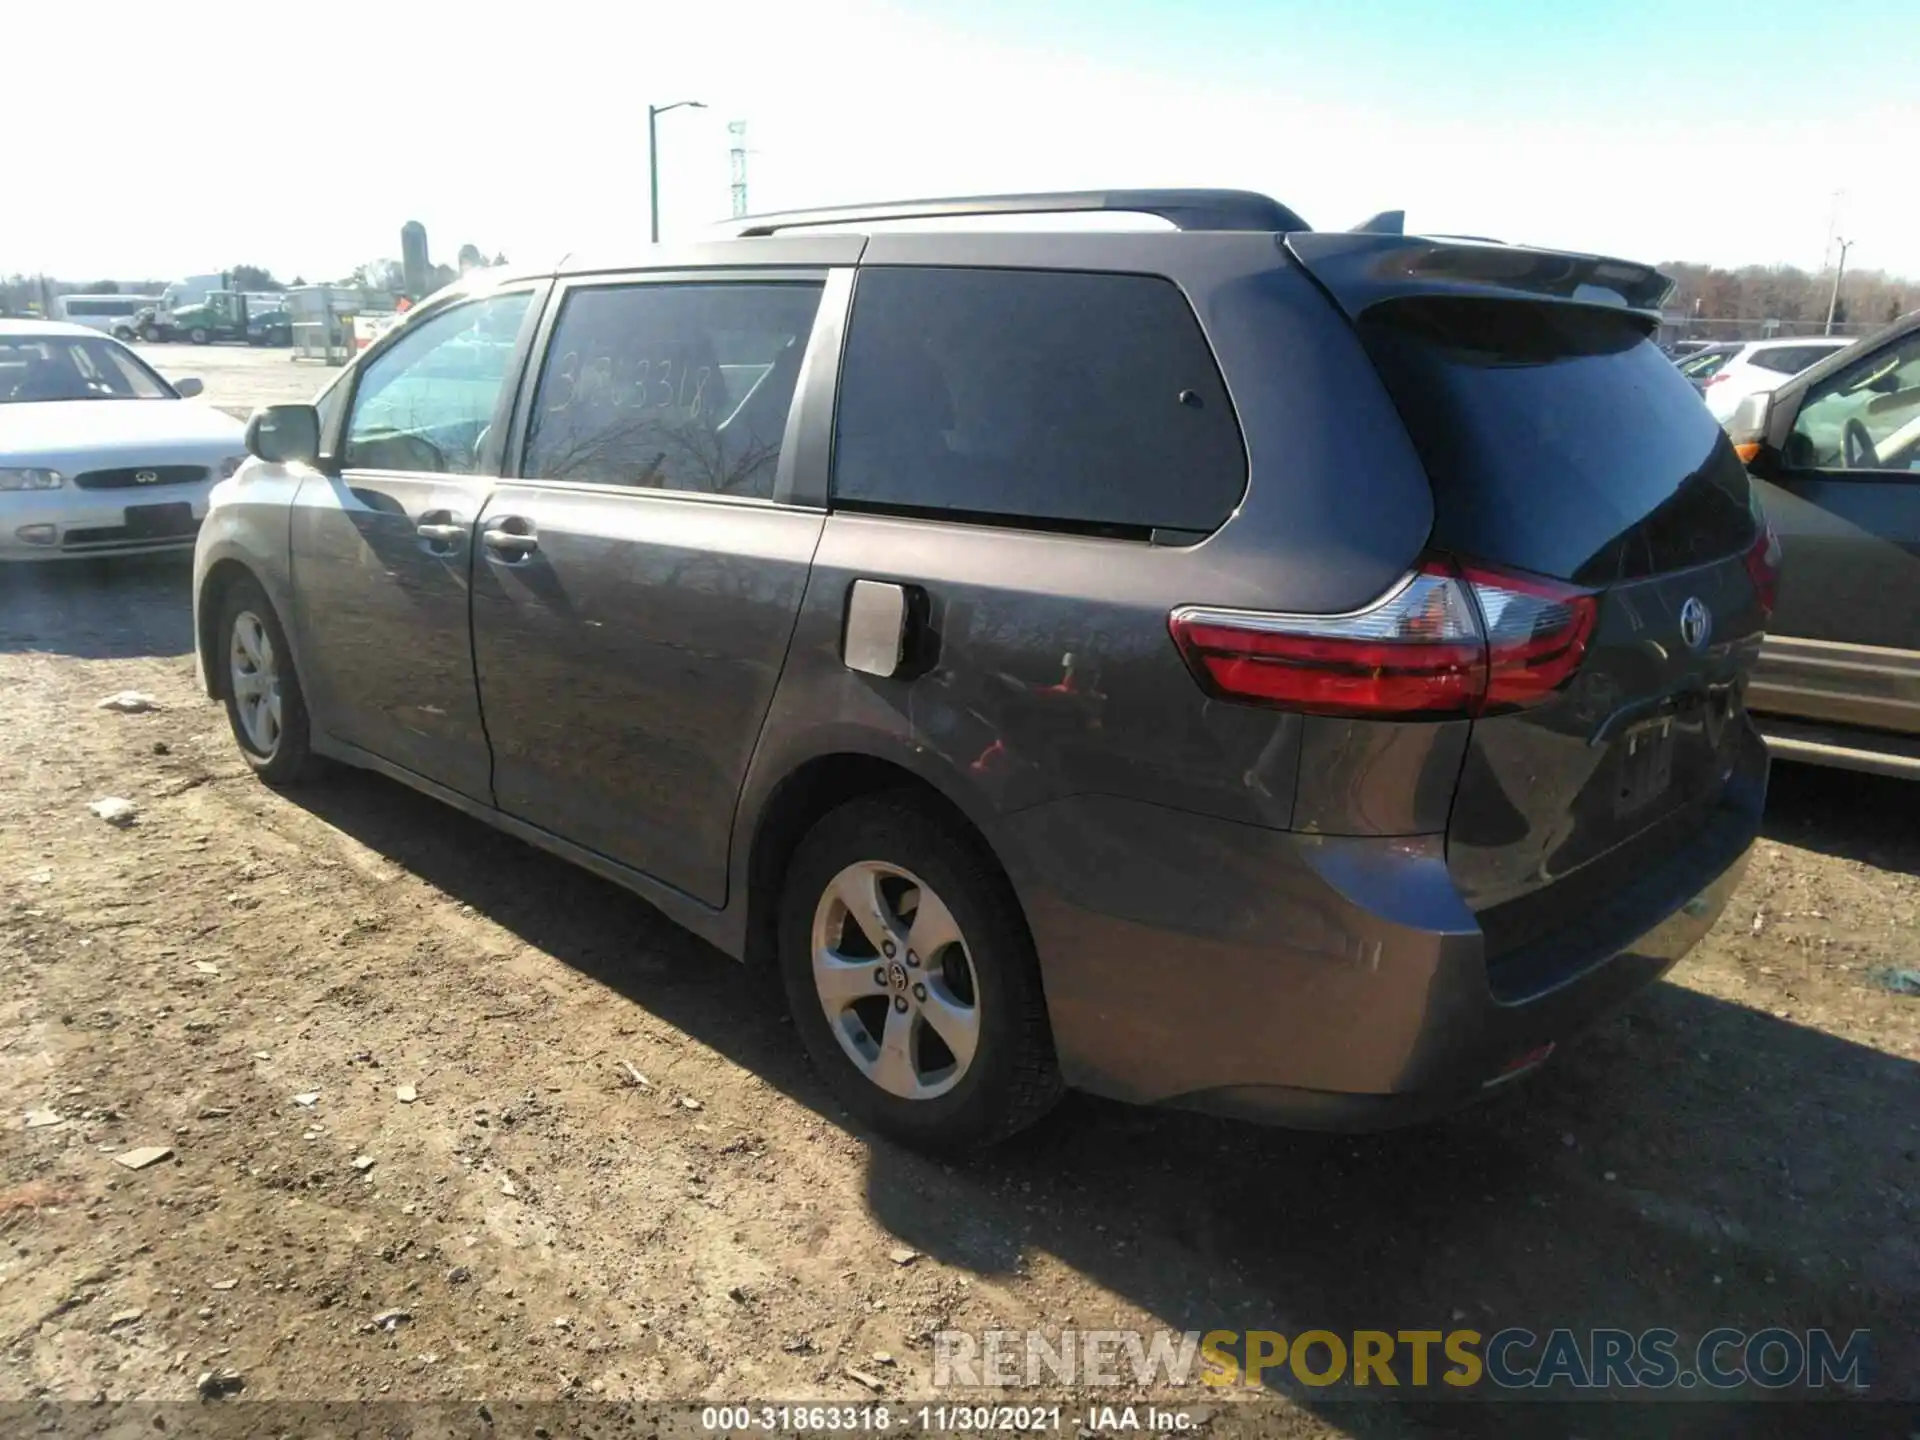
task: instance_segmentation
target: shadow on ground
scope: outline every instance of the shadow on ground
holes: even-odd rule
[[[989,1155],[949,1168],[870,1138],[867,1196],[875,1216],[912,1248],[976,1272],[1007,1274],[1056,1262],[1177,1331],[1529,1330],[1666,1327],[1680,1332],[1683,1364],[1699,1336],[1717,1326],[1874,1331],[1880,1387],[1920,1398],[1911,1318],[1920,1299],[1920,1247],[1912,1238],[1912,1206],[1920,1188],[1920,1066],[1675,984],[1657,985],[1508,1099],[1425,1128],[1363,1139],[1301,1135],[1073,1097],[1037,1129]],[[296,798],[320,817],[545,951],[723,1054],[837,1123],[848,1124],[799,1058],[791,1030],[756,980],[623,891],[380,778],[342,770]],[[1750,1436],[1776,1433],[1904,1435],[1910,1427],[1889,1405],[1727,1407],[1677,1401],[1659,1406],[1339,1401],[1278,1371],[1266,1380],[1352,1433]],[[1844,796],[1829,810],[1811,781],[1782,824],[1821,826],[1850,809]],[[1073,1316],[1080,1326],[1106,1325],[1103,1297],[1087,1295]]]
[[[1763,833],[1772,840],[1910,875],[1920,875],[1920,784],[1861,773],[1796,764],[1775,764],[1772,770]]]
[[[190,553],[154,556],[27,563],[0,563],[0,653],[40,652],[89,659],[116,659],[187,654],[193,649]]]

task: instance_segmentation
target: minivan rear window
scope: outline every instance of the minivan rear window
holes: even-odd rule
[[[1704,563],[1746,549],[1756,534],[1747,476],[1725,433],[1701,404],[1698,394],[1630,316],[1594,309],[1522,301],[1424,297],[1379,305],[1361,316],[1360,332],[1426,464],[1435,494],[1434,544],[1443,550],[1585,584],[1601,585]]]

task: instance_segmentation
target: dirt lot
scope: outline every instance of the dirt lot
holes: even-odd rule
[[[285,348],[232,345],[195,346],[187,343],[137,344],[135,349],[145,361],[169,380],[191,375],[200,378],[205,384],[203,400],[243,419],[260,405],[310,401],[341,368],[291,359],[292,352]]]
[[[964,1166],[931,1164],[850,1128],[800,1062],[787,1024],[747,976],[624,893],[383,780],[344,770],[296,797],[263,789],[238,762],[222,716],[193,686],[185,567],[150,563],[0,578],[0,1221],[0,1397],[192,1398],[201,1371],[231,1367],[251,1398],[863,1398],[931,1394],[929,1334],[940,1327],[1405,1328],[1811,1326],[1874,1330],[1884,1386],[1914,1396],[1920,1284],[1920,1005],[1869,980],[1876,967],[1920,967],[1920,834],[1913,787],[1840,774],[1780,770],[1765,839],[1734,909],[1682,968],[1508,1099],[1421,1131],[1358,1140],[1291,1135],[1075,1098],[1034,1135]],[[1284,1434],[1507,1434],[1520,1422],[1514,1405],[1334,1405],[1288,1379],[1261,1424]],[[1749,1434],[1771,1426],[1698,1404],[1527,1411],[1527,1430],[1564,1435]],[[1897,1407],[1836,1404],[1804,1433],[1911,1433]],[[103,713],[95,702],[128,687],[157,696],[157,714]],[[105,795],[133,801],[136,823],[118,830],[88,812]],[[152,1144],[173,1157],[136,1173],[110,1157]]]

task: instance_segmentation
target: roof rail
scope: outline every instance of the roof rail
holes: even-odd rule
[[[1145,189],[1133,190],[1055,192],[896,201],[741,217],[723,224],[738,238],[771,236],[785,229],[912,219],[1088,212],[1124,212],[1159,216],[1183,231],[1297,232],[1311,229],[1296,213],[1268,197],[1247,191],[1199,189]]]

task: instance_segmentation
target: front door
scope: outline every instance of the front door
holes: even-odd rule
[[[499,809],[716,906],[724,902],[730,829],[742,781],[783,665],[823,519],[821,510],[784,503],[795,463],[786,439],[823,289],[819,276],[573,283],[558,302],[537,388],[525,405],[523,479],[499,484],[482,515],[474,581],[474,651]]]
[[[337,439],[338,468],[303,482],[292,510],[291,553],[303,669],[315,725],[326,736],[482,801],[490,798],[490,759],[473,680],[468,596],[475,524],[495,479],[523,335],[534,325],[535,292],[523,288],[454,302],[412,321],[360,368]]]
[[[1755,703],[1765,705],[1767,688],[1788,684],[1797,692],[1785,709],[1814,718],[1889,729],[1920,727],[1920,331],[1912,332],[1867,355],[1806,392],[1782,451],[1780,467],[1764,482],[1763,499],[1783,545],[1781,587]]]

